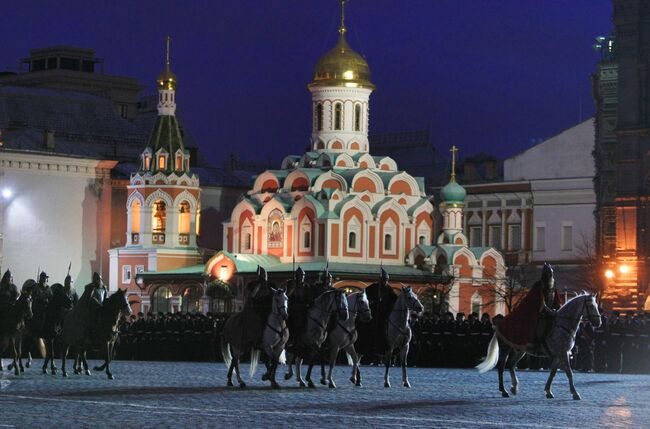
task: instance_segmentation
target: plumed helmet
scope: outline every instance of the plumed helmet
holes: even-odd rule
[[[11,274],[10,270],[6,270],[1,280],[0,279],[0,283],[5,284],[9,284],[11,281]]]
[[[305,279],[305,271],[299,266],[295,272],[295,274],[294,278],[297,283],[303,283]]]
[[[46,272],[45,273],[44,271],[40,273],[39,278],[39,282],[46,280],[49,277]]]
[[[382,267],[380,273],[380,275],[381,283],[385,285],[386,284],[388,284],[389,280],[389,276],[387,272]]]
[[[102,279],[98,272],[94,272],[92,278],[92,283],[97,283],[102,281]]]
[[[64,286],[69,286],[71,285],[73,281],[72,277],[68,274],[65,278],[64,282]]]
[[[542,270],[542,275],[541,277],[543,282],[547,282],[549,280],[553,278],[553,269],[551,265],[545,262],[543,267]]]
[[[268,281],[268,276],[266,271],[263,267],[258,265],[257,274],[258,274],[258,278],[259,280],[264,282]]]

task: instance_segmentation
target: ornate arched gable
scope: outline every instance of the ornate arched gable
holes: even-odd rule
[[[357,165],[361,168],[373,169],[377,168],[377,166],[373,157],[367,153],[365,153],[359,157],[357,161]]]
[[[143,176],[139,173],[137,173],[133,175],[130,180],[130,186],[141,186],[145,184],[145,180]]]
[[[180,206],[181,202],[186,201],[189,203],[191,212],[195,213],[198,205],[196,198],[189,192],[187,190],[183,190],[174,200],[174,207]]]
[[[142,208],[144,206],[145,202],[145,200],[143,196],[140,192],[136,190],[136,191],[132,192],[129,196],[126,204],[127,210],[131,207],[136,200],[140,202]]]
[[[408,223],[408,216],[405,208],[393,199],[388,199],[388,198],[377,204],[374,209],[377,214],[377,218],[381,218],[383,213],[389,210],[393,210],[398,216],[401,223]]]
[[[332,171],[328,171],[319,176],[316,180],[313,186],[313,191],[319,191],[325,187],[322,185],[326,185],[325,188],[329,188],[327,185],[333,183],[329,181],[335,181],[339,183],[339,187],[342,191],[347,192],[347,184],[345,179],[340,175]]]
[[[392,158],[388,157],[381,157],[377,163],[376,161],[377,168],[384,171],[398,171],[397,164]]]
[[[358,209],[363,215],[365,219],[360,219],[360,221],[373,219],[372,212],[369,206],[360,200],[356,197],[348,198],[336,207],[336,211],[341,215],[338,216],[342,219],[346,218],[345,217],[345,212],[352,208]]]
[[[333,166],[339,168],[351,168],[355,167],[355,163],[351,157],[346,153],[342,153],[335,157],[336,158],[335,162]]]
[[[158,171],[158,172],[154,174],[149,178],[149,182],[151,183],[158,184],[169,184],[169,177],[165,174],[160,171]]]
[[[173,207],[173,201],[168,193],[165,192],[160,189],[155,189],[157,190],[152,193],[146,198],[144,206],[148,207],[152,207],[154,202],[159,199],[164,201],[167,207]]]
[[[479,264],[475,256],[468,248],[464,247],[463,247],[454,252],[453,256],[453,260],[452,264],[454,265],[458,265],[457,262],[459,257],[461,256],[466,257],[470,267],[473,267]]]
[[[384,194],[384,189],[383,182],[379,176],[371,170],[361,170],[353,177],[351,185],[352,189],[356,192],[361,192],[366,191],[370,192]],[[374,191],[370,189],[366,189],[366,186],[362,186],[362,188],[358,188],[360,183],[364,178],[369,180],[373,183],[375,188]]]
[[[301,157],[296,155],[289,155],[284,158],[281,164],[281,169],[286,170],[290,170],[298,167],[300,162]]]
[[[269,171],[265,171],[265,172],[261,174],[256,178],[253,186],[252,193],[256,193],[263,192],[267,189],[271,189],[271,182],[275,182],[275,188],[277,191],[281,186],[281,181],[273,172]]]
[[[388,189],[391,194],[399,194],[404,193],[408,195],[415,196],[419,196],[420,194],[418,185],[416,180],[409,174],[405,172],[401,172],[393,177],[390,181],[388,185]]]
[[[281,201],[276,198],[273,198],[265,204],[260,212],[261,219],[267,218],[272,211],[276,209],[286,215],[287,211],[286,211],[285,206]]]
[[[253,215],[258,214],[258,209],[250,200],[246,199],[241,199],[234,208],[231,214],[231,222],[237,224],[242,213],[246,211],[250,211]]]
[[[330,150],[344,150],[346,146],[346,143],[341,140],[341,139],[337,137],[333,137],[327,144],[327,149]]]
[[[290,191],[295,187],[294,184],[302,189],[304,185],[308,189],[311,184],[310,179],[305,173],[299,170],[294,170],[288,175],[284,181],[284,189]]]

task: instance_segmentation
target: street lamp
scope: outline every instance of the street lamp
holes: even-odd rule
[[[625,264],[623,264],[619,267],[619,271],[621,274],[625,274],[628,273],[629,269],[629,266]]]
[[[609,269],[608,268],[605,272],[605,277],[609,279],[612,279],[614,277],[614,273],[613,270]]]
[[[13,191],[9,188],[4,188],[2,191],[2,197],[5,199],[10,199],[13,195]]]

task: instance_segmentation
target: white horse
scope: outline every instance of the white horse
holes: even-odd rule
[[[301,387],[305,387],[305,383],[302,378],[301,373],[301,365],[304,358],[310,364],[306,375],[307,385],[312,388],[316,386],[311,379],[311,375],[314,360],[318,355],[319,350],[327,338],[328,332],[328,326],[331,316],[335,314],[339,320],[347,320],[349,316],[348,309],[348,302],[346,294],[342,290],[332,289],[325,292],[315,299],[314,305],[308,311],[307,322],[303,331],[300,336],[300,340],[295,349],[296,380]],[[289,379],[292,375],[290,367],[289,372],[284,379]]]
[[[345,350],[349,361],[352,365],[352,374],[350,381],[357,386],[361,386],[361,381],[358,369],[360,359],[355,350],[354,345],[358,337],[356,326],[357,316],[361,322],[369,322],[372,318],[369,302],[365,290],[348,295],[349,316],[347,320],[343,321],[338,321],[333,331],[329,333],[327,340],[327,346],[329,353],[329,372],[327,378],[328,384],[330,388],[336,388],[333,378],[333,372],[338,354],[341,349]],[[323,379],[321,380],[321,384],[325,384],[324,366],[322,366]]]
[[[266,367],[267,371],[262,378],[264,380],[270,380],[272,388],[279,389],[280,385],[276,382],[276,372],[278,364],[285,364],[284,349],[289,337],[289,331],[287,327],[288,309],[288,298],[284,289],[272,289],[273,294],[272,305],[272,309],[269,315],[263,332],[262,341],[262,347],[267,356]],[[257,365],[258,353],[253,353],[251,364],[253,373]]]
[[[503,384],[503,370],[508,367],[511,377],[511,393],[517,394],[518,388],[518,381],[515,370],[517,362],[527,353],[538,356],[548,357],[552,359],[551,370],[545,386],[546,397],[550,399],[554,398],[551,388],[552,381],[556,374],[558,367],[564,370],[568,379],[573,399],[577,400],[582,399],[574,386],[573,374],[570,364],[570,352],[574,346],[578,328],[583,316],[596,328],[600,326],[601,320],[595,295],[585,293],[577,296],[568,301],[556,312],[552,327],[542,344],[541,350],[528,350],[512,347],[495,333],[488,347],[487,355],[482,363],[475,367],[483,374],[497,366],[499,379],[499,389],[503,397],[510,397]]]
[[[384,387],[390,388],[389,373],[389,369],[391,365],[393,351],[399,348],[403,380],[403,387],[411,388],[408,378],[407,371],[407,359],[409,348],[409,344],[412,337],[411,329],[409,325],[410,313],[412,311],[420,313],[425,309],[415,294],[410,287],[403,287],[401,292],[397,299],[389,316],[386,336],[388,347],[385,357],[385,366]]]

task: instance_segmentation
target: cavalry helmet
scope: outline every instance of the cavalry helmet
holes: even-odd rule
[[[7,284],[11,283],[11,274],[10,270],[6,270],[1,280],[0,279],[0,284]]]
[[[97,283],[102,281],[102,279],[99,273],[95,272],[94,271],[92,278],[92,283]]]
[[[46,272],[44,272],[44,271],[40,273],[39,278],[39,282],[43,281],[49,278],[49,277]]]
[[[389,280],[389,276],[387,272],[382,267],[380,272],[380,276],[381,284],[385,285],[388,284]]]
[[[543,267],[542,270],[542,276],[540,277],[543,279],[541,280],[545,282],[553,278],[553,269],[551,265],[545,262]]]
[[[295,272],[294,278],[296,282],[302,284],[305,280],[305,271],[299,266]]]

